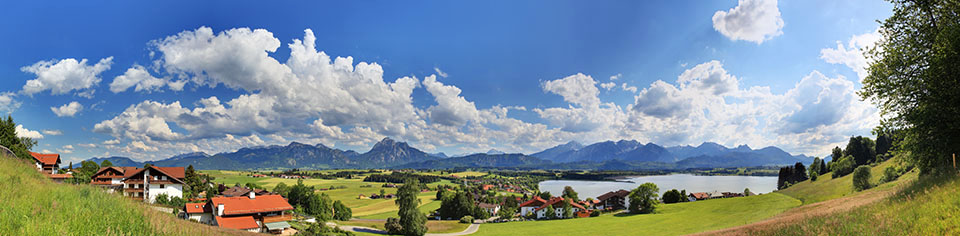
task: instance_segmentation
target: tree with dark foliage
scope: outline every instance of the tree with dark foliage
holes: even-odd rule
[[[863,80],[860,95],[878,105],[882,115],[881,126],[884,131],[897,130],[898,148],[911,153],[906,157],[912,160],[923,174],[945,171],[955,171],[950,164],[951,154],[960,153],[960,105],[960,97],[956,91],[960,86],[960,13],[960,5],[954,0],[891,0],[894,14],[882,22],[880,30],[882,37],[875,48],[867,50],[866,56],[872,60],[868,67],[868,76]]]

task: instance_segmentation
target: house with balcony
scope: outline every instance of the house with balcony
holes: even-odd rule
[[[164,167],[151,166],[144,168],[126,169],[123,180],[123,195],[150,203],[155,202],[157,196],[164,194],[171,198],[176,197],[183,197],[183,189],[185,174],[185,169],[182,167]]]
[[[72,173],[61,173],[59,172],[61,162],[60,155],[52,153],[50,154],[45,154],[32,152],[30,153],[34,160],[37,170],[44,174],[55,182],[60,183],[64,182],[67,179],[72,178]]]
[[[112,166],[110,167],[103,167],[101,168],[91,176],[91,185],[101,187],[107,189],[108,192],[118,192],[123,190],[124,184],[123,182],[125,177],[126,173],[134,173],[140,170],[142,168],[130,167],[116,167]]]

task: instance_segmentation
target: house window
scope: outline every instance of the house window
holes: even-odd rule
[[[164,184],[160,184],[159,187],[160,188],[164,188],[165,187]]]
[[[165,176],[161,176],[162,181],[163,180],[167,180],[167,177]]]

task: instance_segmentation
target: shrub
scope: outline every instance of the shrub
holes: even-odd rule
[[[469,224],[473,223],[474,219],[473,217],[468,215],[469,216],[465,216],[461,218],[460,218],[459,222],[461,223],[465,223]]]
[[[870,167],[866,166],[861,166],[856,168],[853,174],[853,184],[854,188],[858,191],[869,189],[871,186],[868,180],[871,178]]]
[[[833,178],[841,177],[851,173],[854,169],[855,163],[852,156],[844,156],[836,161],[831,163],[831,169]]]
[[[591,212],[590,217],[597,217],[601,215],[601,212],[597,210],[595,210]]]
[[[899,176],[900,174],[896,168],[892,166],[890,166],[886,168],[885,167],[883,176],[881,180],[883,182],[890,182],[896,180]]]
[[[391,218],[387,218],[387,219],[384,226],[385,229],[389,234],[396,235],[402,234],[402,225],[400,224],[400,220],[397,218],[389,217]]]

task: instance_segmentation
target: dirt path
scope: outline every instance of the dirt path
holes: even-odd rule
[[[881,190],[860,193],[840,198],[825,201],[793,208],[771,218],[757,222],[745,225],[713,231],[694,234],[692,235],[747,235],[766,229],[777,228],[782,226],[795,224],[799,221],[813,217],[819,217],[840,212],[845,212],[869,204],[882,200],[895,193],[898,188],[893,187]]]

